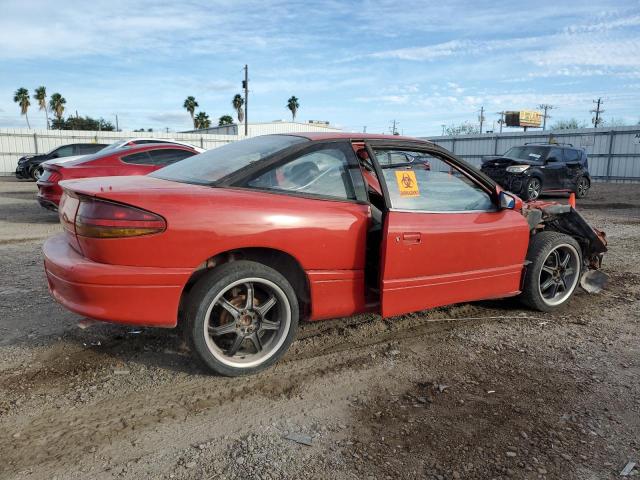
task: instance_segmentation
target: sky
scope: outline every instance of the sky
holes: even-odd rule
[[[79,1],[0,0],[0,127],[26,127],[26,123],[13,99],[16,88],[46,86],[49,95],[59,91],[67,100],[68,113],[101,117],[114,123],[117,113],[120,129],[152,128],[179,131],[190,128],[190,117],[182,105],[188,94],[196,97],[200,109],[214,119],[232,113],[231,98],[240,91],[244,64],[249,64],[249,122],[261,122],[291,118],[285,104],[292,94],[299,98],[298,120],[326,120],[346,130],[388,134],[393,120],[403,135],[438,135],[443,126],[478,121],[480,107],[485,108],[485,128],[492,129],[502,110],[534,109],[542,103],[555,105],[550,122],[573,118],[590,123],[594,99],[602,98],[606,122],[637,124],[640,120],[640,1],[617,0],[589,1],[430,1],[396,0],[332,1],[226,0],[222,1],[104,0]],[[33,100],[29,113],[33,128],[44,128],[46,119]]]

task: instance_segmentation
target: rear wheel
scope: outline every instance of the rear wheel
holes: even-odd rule
[[[536,200],[540,195],[542,191],[542,182],[536,177],[530,177],[525,186],[524,199],[527,200]]]
[[[584,198],[587,194],[590,187],[590,183],[588,179],[585,177],[580,177],[577,182],[576,189],[576,197],[579,198]]]
[[[298,323],[298,303],[295,293],[287,280],[277,271],[259,263],[247,261],[237,261],[220,266],[201,279],[190,293],[186,312],[187,334],[195,351],[208,368],[222,375],[235,376],[255,373],[273,364],[283,356],[295,337]]]
[[[561,307],[567,302],[574,292],[578,284],[582,265],[582,257],[579,245],[573,238],[567,235],[550,231],[546,231],[537,234],[532,237],[527,256],[530,263],[526,269],[521,299],[527,306],[540,311],[552,311]]]

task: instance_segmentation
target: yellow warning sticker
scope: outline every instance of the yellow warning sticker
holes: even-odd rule
[[[415,172],[410,170],[403,170],[399,171],[395,171],[396,178],[400,195],[402,197],[416,197],[420,196],[418,184]]]

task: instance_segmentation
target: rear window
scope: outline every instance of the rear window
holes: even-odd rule
[[[232,173],[248,166],[269,156],[296,144],[308,142],[308,139],[290,135],[267,135],[230,143],[194,156],[161,169],[151,174],[152,177],[181,182],[207,185],[218,181]]]

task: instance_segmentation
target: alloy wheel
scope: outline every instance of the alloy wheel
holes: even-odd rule
[[[532,178],[528,183],[527,185],[527,189],[528,199],[533,200],[537,199],[538,198],[540,194],[541,186],[540,182],[536,178]]]
[[[589,187],[588,182],[585,178],[581,178],[578,183],[577,188],[578,197],[582,198],[583,197],[585,196]]]
[[[204,322],[205,340],[212,355],[218,360],[226,365],[238,368],[248,368],[257,366],[264,362],[277,352],[284,342],[291,325],[291,307],[283,290],[273,282],[262,278],[245,278],[232,283],[216,296],[208,308]]]
[[[580,257],[574,246],[567,244],[561,244],[551,250],[544,262],[540,273],[538,286],[540,295],[545,303],[550,306],[560,305],[570,297],[578,282],[580,271]]]

